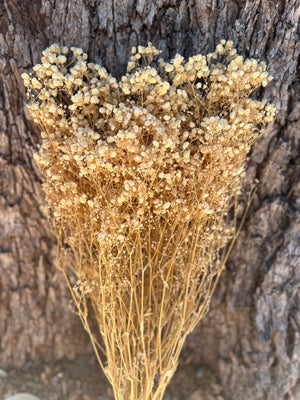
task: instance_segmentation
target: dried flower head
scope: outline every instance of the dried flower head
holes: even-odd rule
[[[118,399],[160,399],[176,367],[179,354],[185,338],[207,311],[212,292],[223,265],[220,252],[234,235],[234,228],[226,216],[241,186],[247,154],[251,145],[264,130],[265,125],[273,120],[276,111],[272,105],[248,98],[252,92],[272,79],[267,73],[265,64],[239,57],[229,41],[221,41],[214,53],[193,56],[186,60],[178,54],[169,63],[159,58],[157,68],[151,64],[160,52],[150,43],[145,47],[133,48],[126,75],[118,82],[103,67],[87,62],[87,55],[80,49],[53,45],[43,52],[42,63],[35,66],[31,75],[23,74],[24,84],[28,89],[29,111],[41,129],[43,141],[36,161],[45,178],[44,189],[46,194],[47,212],[59,244],[59,261],[68,280],[70,267],[77,274],[78,281],[73,291],[78,310],[98,354],[99,345],[88,324],[87,294],[103,339],[108,367],[104,368]]]

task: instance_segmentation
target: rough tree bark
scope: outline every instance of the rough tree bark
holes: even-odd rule
[[[300,368],[300,316],[299,305],[300,221],[299,214],[300,202],[299,113],[297,73],[299,48],[297,34],[300,8],[296,0],[18,0],[3,0],[0,5],[0,273],[0,368],[19,367],[29,360],[37,361],[72,357],[81,352],[91,351],[87,337],[83,336],[79,320],[69,310],[69,295],[61,275],[55,269],[55,245],[41,212],[43,201],[40,176],[31,158],[40,137],[26,110],[23,85],[20,75],[40,60],[41,51],[53,42],[81,47],[89,54],[90,60],[103,65],[113,74],[118,76],[124,71],[132,46],[150,41],[161,50],[166,58],[173,57],[177,52],[185,56],[212,51],[221,38],[231,39],[241,55],[266,61],[270,72],[275,78],[271,85],[257,93],[258,98],[266,97],[278,107],[279,111],[276,123],[255,146],[251,155],[245,185],[246,192],[255,178],[259,180],[258,189],[247,218],[214,298],[210,312],[189,339],[184,351],[191,354],[196,364],[204,363],[211,367],[222,383],[229,399],[272,400],[300,398],[299,372]]]

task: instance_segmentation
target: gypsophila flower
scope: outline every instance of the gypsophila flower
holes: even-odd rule
[[[165,388],[175,370],[180,350],[186,337],[208,309],[210,297],[223,267],[221,253],[235,233],[228,212],[241,189],[245,163],[251,146],[263,132],[266,124],[274,120],[275,108],[266,102],[249,99],[250,94],[258,87],[267,85],[272,79],[263,63],[237,55],[231,41],[222,40],[214,52],[207,55],[198,54],[186,60],[178,54],[168,62],[160,58],[155,68],[153,61],[161,52],[151,44],[132,49],[126,73],[119,82],[102,67],[86,61],[88,55],[75,46],[70,49],[54,44],[44,51],[41,64],[34,66],[32,74],[22,74],[29,101],[28,110],[41,129],[42,145],[34,158],[45,178],[46,211],[58,241],[58,262],[68,281],[71,271],[77,275],[77,284],[69,284],[81,318],[91,338],[100,363],[98,333],[102,334],[108,366],[104,370],[120,399],[152,400],[161,399]],[[87,322],[92,314],[96,320],[99,330],[95,336]]]

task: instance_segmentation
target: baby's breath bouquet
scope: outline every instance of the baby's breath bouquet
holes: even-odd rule
[[[164,391],[177,366],[178,358],[186,337],[208,310],[211,296],[224,264],[224,248],[235,235],[235,225],[227,215],[240,189],[247,155],[251,145],[264,130],[265,124],[273,120],[275,111],[273,106],[248,98],[252,92],[272,79],[267,73],[265,64],[238,56],[229,41],[222,40],[213,54],[191,56],[187,61],[179,54],[169,62],[157,58],[160,52],[149,43],[147,47],[133,48],[126,75],[118,82],[103,67],[87,62],[87,55],[79,48],[67,48],[54,44],[43,52],[42,63],[34,66],[32,75],[22,74],[28,93],[30,113],[40,128],[43,141],[35,159],[45,179],[46,209],[52,228],[58,240],[58,266],[62,269],[76,304],[78,313],[90,337],[100,364],[112,385],[116,400],[162,400]],[[90,319],[96,322],[97,329],[92,330]],[[78,283],[71,283],[75,274]]]

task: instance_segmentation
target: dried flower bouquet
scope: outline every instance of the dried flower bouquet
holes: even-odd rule
[[[67,48],[54,44],[43,52],[42,63],[34,66],[32,75],[22,74],[28,93],[30,113],[42,132],[42,145],[35,159],[45,179],[46,211],[58,241],[58,265],[63,271],[77,307],[77,311],[90,337],[99,361],[112,386],[117,400],[162,400],[164,391],[176,368],[179,355],[186,337],[208,310],[211,296],[224,264],[224,248],[236,233],[234,223],[227,214],[240,190],[247,154],[252,143],[263,133],[265,125],[273,120],[275,112],[273,105],[250,99],[249,95],[259,86],[266,86],[270,79],[265,64],[251,59],[243,60],[232,47],[232,42],[222,40],[213,54],[191,56],[187,62],[179,55],[169,62],[157,58],[159,51],[149,43],[147,47],[133,48],[126,75],[118,82],[103,67],[87,62],[87,55],[79,48]],[[92,330],[89,319],[95,320],[99,331]],[[72,274],[77,276],[77,285],[71,285]]]

